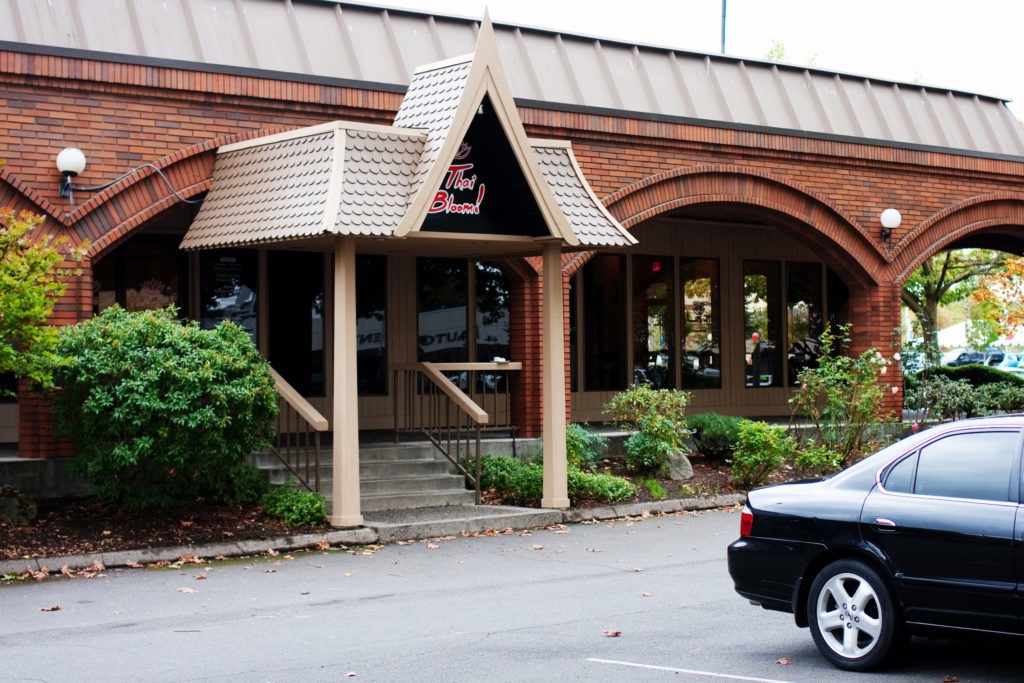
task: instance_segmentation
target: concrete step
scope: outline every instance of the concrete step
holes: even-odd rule
[[[460,475],[445,474],[445,475],[424,476],[420,477],[408,476],[397,478],[375,479],[361,479],[360,486],[361,495],[383,495],[387,494],[402,495],[411,493],[432,492],[440,493],[454,491],[459,492],[465,489],[465,479]]]
[[[429,507],[459,505],[472,505],[476,499],[473,491],[464,490],[458,491],[423,492],[400,495],[386,494],[361,495],[361,511],[366,512],[411,509]],[[332,502],[328,500],[328,510]]]

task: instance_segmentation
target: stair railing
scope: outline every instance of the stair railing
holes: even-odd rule
[[[521,363],[504,362],[460,363],[424,363],[394,364],[394,407],[396,440],[404,433],[422,433],[456,468],[475,492],[476,504],[481,502],[480,478],[481,432],[485,430],[507,430],[514,440],[516,428],[511,421],[510,372],[522,370]]]
[[[279,396],[279,414],[275,424],[276,436],[269,449],[300,484],[310,491],[321,492],[321,475],[320,470],[321,448],[321,434],[329,429],[329,421],[278,373],[271,368],[270,372],[274,380]]]

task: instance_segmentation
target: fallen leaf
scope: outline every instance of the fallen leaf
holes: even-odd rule
[[[615,630],[604,630],[603,633],[608,637],[620,637],[621,635],[621,631]]]
[[[355,672],[348,672],[344,675],[347,677],[356,677],[358,674]]]
[[[275,550],[272,548],[268,548],[267,553],[267,555],[273,557],[273,556],[277,556],[279,553]]]
[[[59,605],[52,605],[52,606],[40,608],[40,611],[47,612],[58,611],[61,609]]]
[[[597,548],[587,548],[586,551],[589,552],[596,553],[601,552],[601,550]]]
[[[792,661],[787,657],[783,657],[778,659],[775,663],[779,665],[786,666],[791,665]]]
[[[537,544],[536,544],[531,547],[531,549],[536,551],[539,550],[543,550],[545,546]]]
[[[129,567],[130,568],[141,568],[144,566],[143,565],[132,560],[128,560],[125,565]]]
[[[322,551],[329,550],[331,546],[329,542],[325,540],[321,540],[315,546],[316,550]]]
[[[186,587],[182,587],[178,589],[177,588],[177,592],[190,594],[198,592],[196,591],[198,590],[192,588]]]
[[[207,578],[206,574],[197,574],[195,577],[196,580],[204,580]]]
[[[430,543],[426,544],[427,549],[431,550],[435,550],[439,548],[440,546],[436,544],[435,544]]]
[[[943,683],[958,683],[959,679],[957,676],[953,675],[946,675],[943,680]]]
[[[265,570],[265,573],[276,573],[277,570],[273,568],[269,568]]]
[[[229,537],[233,537],[235,535],[233,532],[224,530],[226,531],[221,532],[223,536]]]
[[[648,592],[643,592],[642,591],[641,596],[645,598],[652,597],[652,594]]]
[[[314,567],[320,569],[326,568],[325,567],[325,565],[323,564],[315,564]]]
[[[107,536],[112,535],[112,531],[108,530],[103,530],[102,533],[102,535]]]

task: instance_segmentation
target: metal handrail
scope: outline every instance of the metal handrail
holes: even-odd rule
[[[511,398],[508,373],[522,369],[522,363],[502,362],[479,363],[407,363],[393,365],[394,381],[394,414],[396,440],[402,432],[421,432],[458,470],[475,493],[477,505],[481,502],[480,477],[480,443],[482,430],[507,429],[514,439],[516,427],[510,423]],[[492,414],[504,414],[504,423],[493,422]],[[468,465],[473,465],[473,471],[469,472]]]
[[[328,420],[314,407],[277,372],[271,368],[270,373],[274,380],[279,396],[279,413],[276,423],[276,436],[269,449],[302,486],[311,491],[321,492],[321,475],[320,471],[321,449],[321,434],[329,429]]]

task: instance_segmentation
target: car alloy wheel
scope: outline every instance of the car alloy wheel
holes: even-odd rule
[[[837,667],[848,670],[862,671],[874,668],[884,661],[891,651],[897,632],[900,628],[890,592],[883,580],[872,568],[857,560],[840,560],[825,567],[815,578],[811,586],[808,604],[808,618],[815,643],[822,655]]]

